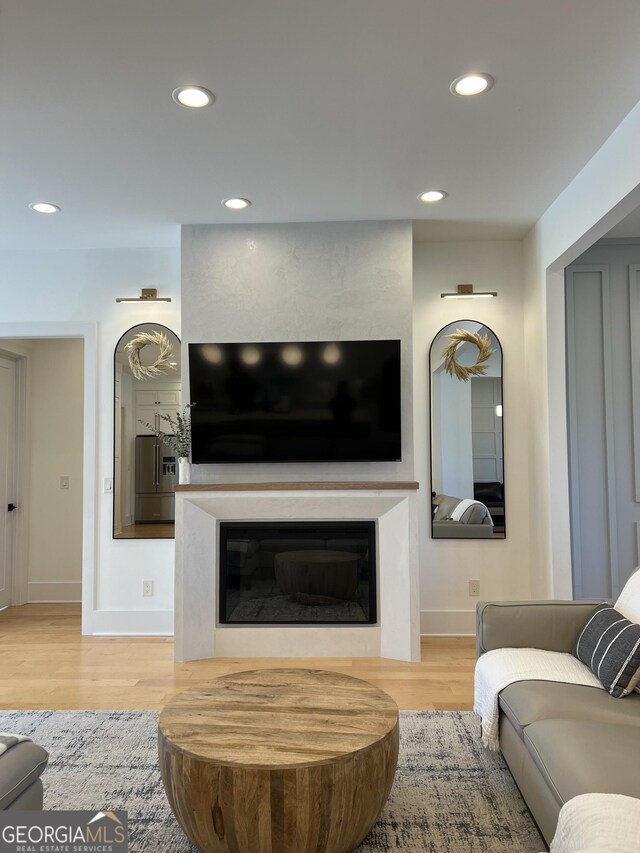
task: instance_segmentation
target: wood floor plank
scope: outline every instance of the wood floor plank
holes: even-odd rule
[[[473,702],[474,639],[466,637],[422,638],[420,663],[409,663],[379,658],[296,658],[292,659],[238,658],[215,659],[178,664],[173,662],[173,640],[169,637],[82,637],[80,633],[80,606],[75,604],[31,604],[0,611],[0,653],[2,660],[0,679],[0,709],[87,709],[160,710],[177,692],[206,686],[211,679],[244,670],[287,667],[324,669],[364,679],[389,693],[402,710],[470,710]]]

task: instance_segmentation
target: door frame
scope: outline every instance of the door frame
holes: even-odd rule
[[[96,510],[97,458],[97,324],[84,322],[0,322],[0,349],[2,349],[2,339],[24,339],[79,338],[83,340],[83,496],[82,590],[82,634],[92,634],[95,604],[95,584],[97,525],[98,519]],[[29,477],[26,463],[29,443],[27,408],[27,357],[17,357],[18,406],[24,417],[23,423],[18,422],[17,451],[18,480],[17,487],[19,498],[24,508],[19,511],[16,526],[16,552],[18,556],[14,560],[14,603],[18,603],[16,592],[21,596],[20,604],[27,601],[27,571],[28,545],[27,526],[29,498]]]
[[[13,495],[9,494],[8,498],[16,501],[19,508],[22,501],[24,473],[27,467],[25,456],[28,445],[25,431],[28,427],[28,420],[26,414],[26,357],[3,348],[0,339],[0,357],[12,362],[14,371],[13,403],[15,410],[13,445],[14,458],[13,485]],[[27,575],[28,551],[23,550],[28,547],[27,522],[19,511],[13,520],[10,551],[11,594],[9,606],[14,606],[26,603],[27,591]]]

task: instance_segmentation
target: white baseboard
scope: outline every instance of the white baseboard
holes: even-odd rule
[[[90,626],[86,633],[94,635],[153,636],[173,636],[174,630],[174,610],[128,610],[124,611],[108,610],[95,610],[90,616],[88,622]]]
[[[475,636],[475,610],[440,611],[422,610],[420,614],[420,633],[424,636]]]
[[[89,633],[95,635],[152,636],[174,636],[174,610],[128,610],[124,611],[108,610],[94,610],[90,617],[91,629]],[[420,631],[422,636],[475,636],[475,611],[435,611],[423,610],[420,614]]]
[[[82,585],[80,581],[77,582],[29,582],[27,592],[27,601],[30,603],[79,603],[82,599]]]

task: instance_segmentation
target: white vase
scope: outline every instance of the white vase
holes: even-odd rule
[[[180,457],[178,460],[178,481],[181,485],[190,483],[191,479],[191,466],[188,457]]]

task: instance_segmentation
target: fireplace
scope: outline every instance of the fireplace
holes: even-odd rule
[[[176,487],[175,657],[178,662],[208,658],[277,657],[380,657],[408,661],[420,661],[420,630],[417,521],[417,482],[325,482],[313,483],[197,483]],[[234,523],[242,527],[259,523],[278,526],[294,522],[314,528],[323,523],[335,528],[339,523],[375,524],[375,571],[373,575],[374,559],[369,558],[370,570],[376,585],[376,602],[367,613],[370,623],[246,623],[220,624],[220,546],[221,524]],[[243,582],[235,578],[231,585],[236,588],[249,585],[246,576]],[[340,550],[348,550],[344,541]]]
[[[376,526],[374,521],[232,522],[220,521],[219,586],[219,624],[224,625],[375,625],[377,621],[376,558]]]

